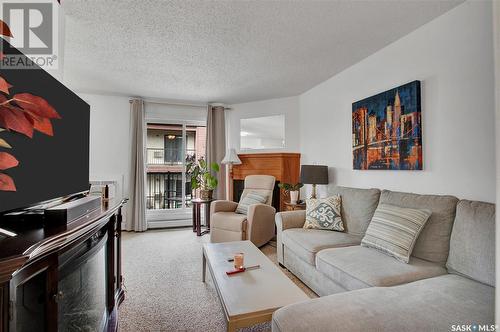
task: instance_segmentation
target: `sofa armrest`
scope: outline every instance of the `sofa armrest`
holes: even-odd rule
[[[298,210],[296,211],[292,211],[280,212],[276,214],[275,219],[276,226],[277,230],[277,260],[281,265],[285,265],[284,260],[283,251],[282,232],[287,229],[294,228],[302,228],[305,222],[306,216],[306,210]]]
[[[211,214],[218,212],[235,212],[238,205],[238,203],[232,201],[224,200],[217,200],[212,202],[210,207],[211,209]]]
[[[302,228],[305,222],[305,218],[306,214],[305,210],[295,210],[297,211],[292,211],[280,212],[276,214],[275,221],[278,230],[283,231],[290,228]]]
[[[248,233],[248,239],[252,241],[257,247],[259,247],[267,243],[273,238],[275,233],[274,228],[274,220],[276,211],[274,207],[264,204],[254,204],[249,206],[247,216],[247,221],[248,225],[247,229]]]

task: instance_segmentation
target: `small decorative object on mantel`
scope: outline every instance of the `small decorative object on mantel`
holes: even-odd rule
[[[282,183],[278,184],[279,188],[284,190],[285,193],[290,195],[290,203],[293,204],[297,204],[298,199],[299,201],[300,190],[303,186],[303,184],[301,183],[292,184],[286,183]]]
[[[117,192],[118,188],[118,182],[115,180],[93,180],[89,181],[90,185],[90,189],[89,194],[92,195],[100,195],[103,199],[108,198],[106,199],[110,200],[118,196],[121,197],[119,193]],[[106,186],[108,188],[107,191],[107,195],[105,194],[106,190]]]
[[[315,199],[316,197],[316,184],[323,184],[325,185],[329,183],[328,174],[328,166],[322,165],[302,165],[301,168],[300,178],[302,183],[307,184],[312,184],[312,193],[310,198]]]
[[[219,165],[215,162],[208,165],[206,161],[202,157],[196,162],[192,162],[187,165],[186,173],[191,176],[191,186],[193,190],[200,189],[200,199],[205,200],[211,200],[213,196],[213,192],[216,188],[218,184],[218,180],[212,173],[219,172]]]
[[[423,170],[421,110],[420,81],[414,81],[357,102],[352,104],[352,125],[353,169],[358,170]]]

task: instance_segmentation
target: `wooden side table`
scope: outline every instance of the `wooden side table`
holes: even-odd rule
[[[306,205],[305,203],[293,204],[289,202],[284,202],[286,210],[287,211],[304,210],[306,209]]]
[[[210,232],[210,207],[211,203],[215,199],[208,200],[204,200],[197,198],[191,200],[193,208],[193,232],[196,232],[197,236],[201,236]],[[206,204],[205,211],[205,217],[206,224],[205,226],[206,228],[203,232],[201,229],[202,225],[201,224],[201,206]]]

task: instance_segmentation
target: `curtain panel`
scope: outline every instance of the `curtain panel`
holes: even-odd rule
[[[131,157],[130,166],[129,189],[129,201],[127,205],[127,217],[125,227],[126,230],[140,232],[147,230],[146,213],[146,187],[145,156],[146,134],[146,129],[144,101],[140,99],[135,99],[131,101]]]
[[[208,164],[215,162],[219,164],[220,170],[217,174],[218,184],[217,188],[214,192],[214,198],[217,199],[222,200],[226,199],[226,174],[225,165],[221,164],[226,152],[226,147],[225,114],[225,110],[223,106],[215,106],[209,105],[207,111],[207,129],[206,152],[206,156]]]

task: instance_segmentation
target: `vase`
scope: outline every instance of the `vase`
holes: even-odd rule
[[[299,196],[299,191],[290,191],[290,203],[293,204],[297,204],[297,203]]]
[[[200,192],[200,199],[205,200],[211,200],[213,196],[213,190],[205,190],[201,189]]]

